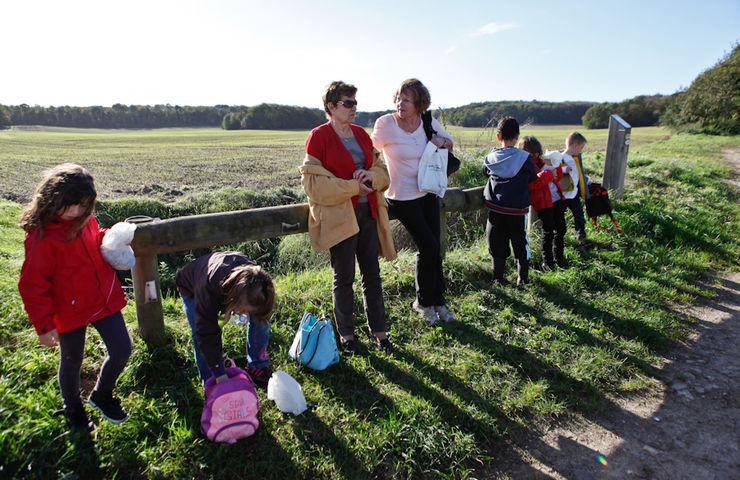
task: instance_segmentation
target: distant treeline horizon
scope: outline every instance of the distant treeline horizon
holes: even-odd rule
[[[78,107],[72,106],[0,105],[0,126],[29,125],[108,129],[119,128],[220,127],[226,130],[251,129],[310,129],[327,121],[324,111],[316,108],[263,103],[255,106],[228,106],[131,105],[115,104],[111,107],[95,106]],[[478,102],[458,107],[433,110],[434,115],[444,124],[467,127],[494,127],[500,118],[512,115],[523,124],[538,125],[562,125],[583,124],[588,128],[605,128],[609,113],[620,113],[629,123],[632,116],[633,126],[643,126],[656,124],[662,111],[663,95],[641,96],[617,104],[580,101],[550,102],[542,101],[496,101]],[[372,127],[376,119],[392,110],[370,112],[358,111],[354,123],[366,127]]]

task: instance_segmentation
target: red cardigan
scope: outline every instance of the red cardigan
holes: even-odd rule
[[[70,331],[120,311],[126,304],[125,295],[114,270],[102,257],[99,248],[106,230],[99,228],[96,219],[92,217],[70,242],[69,233],[74,222],[58,219],[45,226],[43,239],[38,229],[26,234],[25,245],[25,258],[18,283],[19,291],[30,321],[40,336],[54,329],[60,332]]]
[[[330,121],[313,129],[306,140],[305,147],[306,153],[321,161],[323,166],[337,177],[347,180],[351,179],[356,168],[353,158],[333,128]],[[371,169],[373,162],[373,148],[372,141],[366,131],[362,127],[352,124],[350,126],[358,143],[362,149],[365,157],[365,169]],[[377,196],[374,191],[367,195],[373,218],[377,216]],[[360,196],[354,196],[351,201],[355,209]]]
[[[544,163],[542,159],[533,159],[537,170],[537,179],[529,184],[530,194],[530,202],[535,211],[553,207],[552,195],[549,186],[550,181],[554,183],[560,191],[560,186],[558,182],[563,176],[562,166],[556,168],[552,170],[543,169]],[[562,197],[562,189],[560,192]]]

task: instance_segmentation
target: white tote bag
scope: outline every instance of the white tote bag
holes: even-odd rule
[[[418,173],[418,190],[429,192],[436,194],[440,199],[444,196],[447,186],[447,158],[448,150],[437,148],[432,142],[428,142],[420,161]]]

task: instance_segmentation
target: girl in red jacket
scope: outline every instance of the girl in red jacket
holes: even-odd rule
[[[96,385],[88,400],[109,422],[118,423],[126,419],[127,415],[112,391],[131,354],[131,342],[121,313],[126,301],[121,285],[113,269],[102,257],[100,247],[106,229],[100,229],[93,215],[96,193],[93,178],[82,166],[66,163],[44,172],[43,179],[22,216],[20,226],[26,231],[25,246],[25,258],[18,284],[26,312],[38,335],[41,344],[51,347],[60,345],[58,379],[65,407],[55,414],[64,413],[69,427],[88,431],[92,429],[80,396],[80,372],[84,349],[86,328],[89,323],[99,332],[106,346],[108,355],[102,365]]]
[[[543,258],[542,269],[546,271],[554,269],[556,260],[558,266],[565,267],[564,253],[564,236],[566,228],[564,214],[565,208],[560,187],[558,182],[569,169],[566,165],[552,167],[542,158],[543,152],[540,142],[533,136],[525,136],[520,138],[517,148],[529,152],[537,169],[537,179],[529,184],[531,205],[541,221],[541,247]]]

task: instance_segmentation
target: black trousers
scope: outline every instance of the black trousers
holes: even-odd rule
[[[493,258],[508,258],[510,251],[509,243],[514,252],[514,257],[519,261],[529,261],[529,250],[526,232],[526,215],[508,215],[490,211],[489,212],[486,230],[489,252]]]
[[[418,249],[416,261],[415,283],[417,302],[424,307],[445,305],[444,295],[446,288],[442,267],[441,247],[440,208],[438,199],[435,194],[429,193],[423,197],[406,201],[388,200],[389,211],[396,215],[412,237]]]
[[[364,307],[370,332],[386,332],[386,319],[378,259],[379,243],[376,221],[373,217],[368,203],[359,203],[354,211],[360,229],[358,233],[346,239],[330,248],[330,260],[334,275],[333,284],[333,292],[334,314],[338,332],[341,337],[354,336],[354,322],[353,315],[354,299],[353,286],[355,271],[355,258],[359,264],[363,295]]]
[[[541,222],[542,233],[541,240],[541,248],[545,262],[551,265],[554,257],[562,256],[564,243],[564,236],[566,231],[565,212],[565,203],[561,200],[553,203],[553,207],[538,210],[537,214]]]
[[[118,378],[123,371],[129,359],[132,349],[131,341],[122,315],[120,311],[95,321],[89,324],[98,331],[106,347],[107,356],[103,363],[94,389],[104,393],[112,393]],[[59,333],[60,357],[58,377],[61,392],[65,407],[75,407],[81,404],[80,391],[80,373],[83,359],[87,324],[71,331]]]

